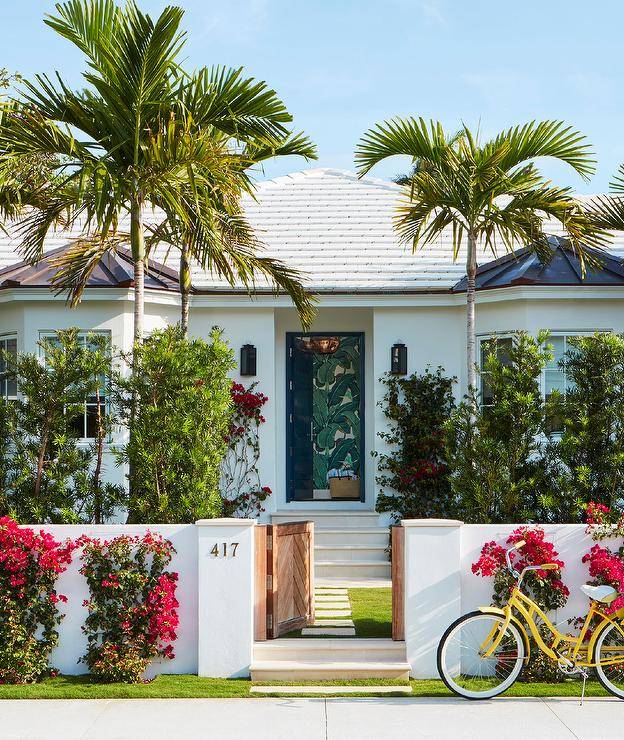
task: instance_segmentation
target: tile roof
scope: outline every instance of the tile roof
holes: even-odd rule
[[[53,263],[67,247],[59,247],[46,253],[43,259],[34,266],[27,262],[23,262],[0,269],[0,290],[19,287],[49,287],[57,268]],[[114,254],[106,253],[95,268],[89,278],[86,287],[90,288],[113,287],[131,287],[133,279],[133,266],[130,252],[125,249],[118,249]],[[145,288],[152,290],[179,291],[178,275],[174,270],[159,263],[149,259],[145,277]]]
[[[432,244],[414,253],[399,241],[393,229],[393,218],[403,190],[395,183],[367,177],[360,179],[352,172],[322,168],[307,170],[258,183],[255,199],[246,198],[245,210],[268,255],[278,258],[302,272],[306,286],[318,292],[378,292],[449,291],[464,276],[465,250],[461,249],[457,260],[453,260],[452,237],[450,229]],[[192,281],[196,290],[210,292],[230,289],[224,282],[195,265],[192,269]],[[19,260],[18,235],[12,233],[0,237],[0,269]],[[163,246],[154,251],[153,258],[175,270],[178,265],[177,251]],[[73,235],[57,231],[48,238],[48,249],[64,246]],[[609,249],[615,255],[624,256],[624,234],[619,233]],[[479,264],[490,262],[494,255],[482,250],[478,255]],[[553,225],[548,231],[556,235],[562,235],[561,226]],[[269,287],[265,282],[259,281],[258,288]],[[121,228],[129,231],[129,224],[121,223]]]
[[[476,289],[481,290],[521,285],[562,286],[580,285],[605,286],[624,285],[624,264],[621,258],[610,256],[593,249],[586,249],[601,265],[587,266],[584,275],[582,265],[569,240],[561,237],[551,236],[548,239],[551,253],[549,259],[541,259],[533,250],[526,248],[492,261],[478,268],[476,278]],[[453,292],[465,292],[467,285],[467,278],[463,277],[453,288]]]

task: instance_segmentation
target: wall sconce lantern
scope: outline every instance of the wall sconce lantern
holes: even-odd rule
[[[407,346],[404,344],[399,342],[394,344],[391,348],[391,374],[398,375],[407,375]]]
[[[240,376],[255,376],[257,372],[257,352],[256,347],[250,344],[246,344],[241,347],[240,358]]]

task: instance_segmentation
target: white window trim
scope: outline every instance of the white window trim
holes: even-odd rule
[[[6,332],[0,333],[0,343],[6,340],[15,339],[16,341],[16,347],[19,352],[19,344],[18,335],[16,331],[11,332]],[[11,396],[5,395],[4,391],[0,391],[0,397],[6,400],[17,400],[19,390],[15,396]]]
[[[78,331],[79,336],[84,337],[88,334],[106,336],[110,341],[112,338],[112,332],[106,329],[102,330],[84,329],[80,328]],[[58,335],[58,332],[63,330],[45,329],[47,330],[39,330],[38,334],[40,343],[44,338],[53,338]],[[95,438],[91,437],[79,437],[76,441],[80,447],[93,444]],[[38,352],[40,361],[43,365],[45,361],[43,350],[39,345]],[[107,412],[110,406],[110,399],[109,394],[106,395],[105,405]],[[105,443],[105,448],[109,447],[111,443],[110,437]],[[86,403],[85,401],[83,413],[83,420],[86,413]]]

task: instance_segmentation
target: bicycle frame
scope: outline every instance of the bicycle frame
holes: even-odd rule
[[[484,657],[491,657],[498,646],[511,621],[521,630],[526,646],[528,643],[527,625],[539,649],[555,662],[561,662],[569,668],[584,668],[597,666],[593,661],[595,644],[600,634],[608,622],[614,625],[624,637],[624,629],[620,621],[624,618],[624,608],[610,615],[602,611],[598,603],[592,600],[582,628],[577,637],[562,633],[552,623],[540,607],[521,591],[519,586],[515,586],[508,601],[504,607],[483,607],[478,610],[484,613],[497,614],[504,617],[503,623],[493,626],[480,648]],[[615,665],[624,662],[624,647],[612,649],[622,655],[601,661],[600,665]],[[550,645],[546,643],[536,622],[537,617],[554,638]],[[593,620],[598,620],[595,628],[590,631]]]

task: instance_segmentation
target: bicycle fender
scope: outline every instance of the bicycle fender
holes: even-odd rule
[[[528,664],[530,656],[530,641],[524,625],[515,617],[511,616],[510,620],[519,631],[523,641],[525,652],[525,665]],[[508,616],[505,610],[501,608],[492,606],[486,607],[479,607],[478,611],[487,614],[495,614],[505,618]]]

